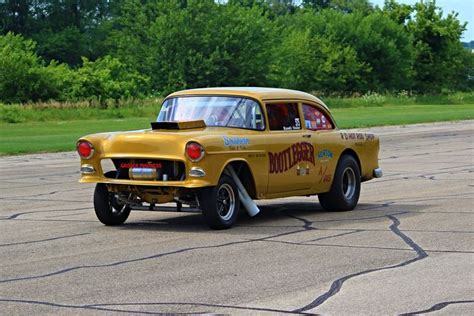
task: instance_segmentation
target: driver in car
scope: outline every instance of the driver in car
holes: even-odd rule
[[[228,123],[230,114],[230,110],[229,107],[228,107],[222,106],[224,107],[217,107],[213,110],[211,115],[210,115],[206,121],[206,125],[211,126],[224,126]]]

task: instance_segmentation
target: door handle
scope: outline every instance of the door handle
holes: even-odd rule
[[[305,134],[301,137],[306,138],[311,138],[311,134]]]

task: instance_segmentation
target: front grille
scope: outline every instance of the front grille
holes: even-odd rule
[[[105,177],[117,179],[164,181],[185,181],[185,164],[181,161],[152,159],[132,158],[134,159],[126,158],[115,158],[111,159],[105,159],[101,161]],[[112,164],[108,163],[107,161],[112,162]],[[109,167],[113,164],[113,168]]]

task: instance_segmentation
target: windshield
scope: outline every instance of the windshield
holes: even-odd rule
[[[165,100],[157,119],[158,122],[170,122],[185,121],[204,120],[207,126],[232,127],[248,129],[264,130],[262,111],[258,103],[250,99],[239,97],[211,96],[197,96],[195,97],[176,97]]]

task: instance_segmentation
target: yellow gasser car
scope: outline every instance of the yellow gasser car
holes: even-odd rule
[[[81,159],[81,183],[97,183],[94,194],[94,207],[98,219],[106,225],[120,225],[127,219],[131,210],[170,210],[157,204],[176,202],[176,211],[193,210],[202,212],[205,221],[211,228],[218,229],[229,228],[235,223],[241,206],[252,216],[259,212],[254,200],[299,196],[318,195],[320,203],[324,209],[332,211],[345,211],[354,209],[358,202],[362,182],[383,176],[378,164],[379,138],[370,133],[355,133],[339,130],[328,108],[322,101],[310,94],[292,90],[269,88],[246,88],[211,88],[187,90],[174,93],[165,98],[156,121],[151,123],[151,129],[126,132],[101,133],[81,137],[77,143],[77,150]]]

